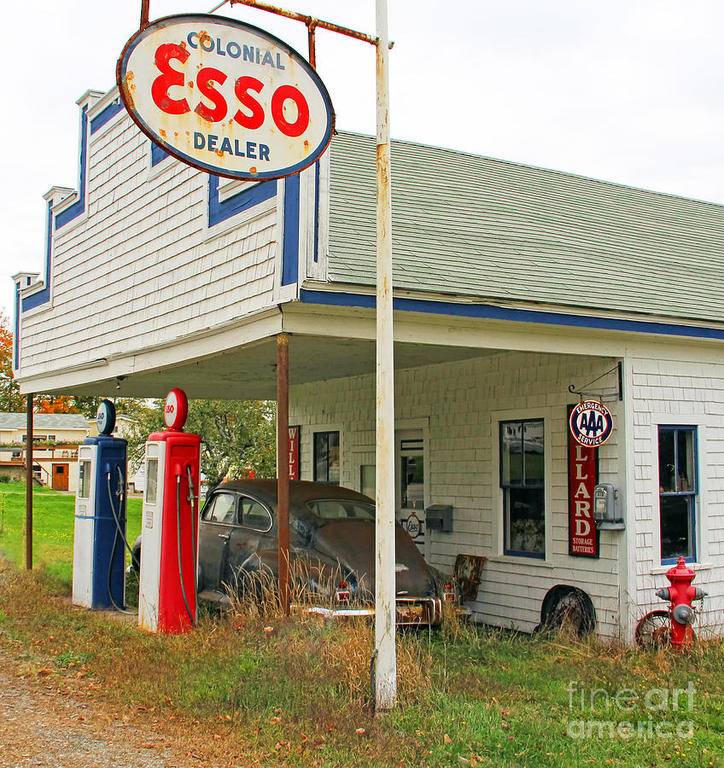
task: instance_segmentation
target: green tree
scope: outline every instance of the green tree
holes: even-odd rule
[[[202,435],[201,467],[210,488],[228,476],[238,477],[250,470],[258,477],[274,477],[276,472],[275,435],[275,403],[270,401],[191,400],[189,404],[189,415],[185,430]],[[133,413],[128,413],[135,421],[128,436],[131,471],[137,469],[143,459],[145,442],[149,434],[163,430],[163,400],[134,403]]]
[[[0,313],[0,412],[21,412],[25,410],[25,397],[20,394],[19,386],[14,378],[12,366],[13,356],[13,336],[8,317],[4,313]]]

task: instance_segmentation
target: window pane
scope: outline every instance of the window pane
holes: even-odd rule
[[[659,429],[659,476],[660,492],[673,492],[676,490],[675,485],[675,434],[673,430],[663,430]]]
[[[226,524],[235,524],[236,499],[234,495],[226,493],[214,495],[211,504],[211,508],[207,514],[206,519],[214,522]]]
[[[424,507],[424,463],[422,454],[411,456],[403,456],[401,459],[401,507],[407,509],[413,509],[422,510]]]
[[[361,493],[372,499],[375,499],[376,489],[376,465],[362,465],[360,468],[360,487]]]
[[[501,486],[518,485],[522,484],[523,476],[522,452],[521,448],[523,427],[522,422],[503,422],[500,424],[501,436]]]
[[[340,484],[340,469],[339,432],[322,432],[314,434],[314,481],[319,482],[326,482],[334,484]]]
[[[374,506],[360,501],[344,500],[317,500],[308,502],[306,506],[316,517],[326,520],[336,520],[353,519],[374,520]]]
[[[266,531],[270,530],[272,523],[271,517],[267,509],[260,503],[252,499],[246,498],[242,498],[241,503],[241,524],[246,527],[259,531]]]
[[[694,455],[693,430],[676,430],[677,452],[677,491],[682,492],[689,492],[695,489]]]
[[[691,527],[694,500],[693,496],[661,496],[660,501],[661,529],[661,555],[662,559],[672,558],[680,556],[693,557],[693,533]]]
[[[146,475],[146,501],[151,504],[155,504],[157,497],[158,464],[158,459],[152,458],[147,458]]]
[[[506,537],[505,546],[506,552],[514,552],[541,555],[545,555],[545,525],[544,488],[528,489],[513,487],[505,490],[505,529]]]
[[[327,433],[315,433],[314,438],[314,459],[315,463],[314,470],[314,480],[318,482],[326,482],[328,475],[328,448]]]
[[[524,422],[523,429],[524,475],[525,486],[538,485],[543,485],[544,481],[544,425],[542,420]]]
[[[339,432],[329,432],[328,445],[329,457],[328,482],[334,484],[339,484],[340,480],[340,447]]]
[[[79,475],[79,482],[78,497],[87,499],[90,495],[90,470],[91,462],[84,460],[80,462]]]

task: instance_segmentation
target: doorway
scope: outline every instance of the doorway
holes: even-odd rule
[[[68,480],[69,474],[68,470],[69,466],[68,464],[54,464],[52,466],[52,486],[53,490],[68,491]]]
[[[427,497],[425,455],[425,445],[423,429],[399,431],[396,436],[397,459],[396,486],[397,499],[396,510],[397,519],[410,535],[424,556],[426,552],[425,508]]]

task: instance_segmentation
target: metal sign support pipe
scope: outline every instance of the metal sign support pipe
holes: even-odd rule
[[[33,428],[33,394],[29,393],[26,397],[26,504],[25,531],[25,565],[27,570],[32,570],[33,566],[33,465],[34,461],[33,450],[34,441]]]
[[[290,607],[289,582],[289,453],[289,336],[281,332],[276,338],[277,420],[277,560],[280,604],[285,615],[289,615]]]
[[[377,180],[377,265],[376,288],[376,542],[375,637],[376,660],[375,675],[375,707],[378,711],[393,708],[396,698],[396,681],[395,520],[394,454],[394,346],[393,323],[392,226],[389,109],[389,56],[387,10],[387,0],[376,0],[376,97],[377,135],[376,158]]]

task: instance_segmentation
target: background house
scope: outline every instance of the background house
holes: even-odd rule
[[[75,491],[77,486],[77,447],[91,432],[91,428],[86,418],[79,414],[35,414],[33,443],[34,475],[39,482],[56,490]],[[26,413],[0,413],[0,474],[7,474],[15,479],[22,477],[25,465],[26,428]]]

